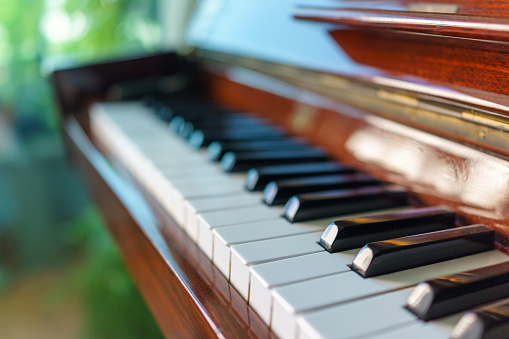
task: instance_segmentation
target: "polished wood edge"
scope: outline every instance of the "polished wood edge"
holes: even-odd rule
[[[506,139],[506,133],[509,129],[509,108],[486,102],[476,108],[474,104],[476,99],[444,88],[442,89],[426,84],[411,84],[405,81],[381,77],[377,77],[375,83],[349,75],[337,74],[330,74],[238,56],[234,56],[207,51],[197,50],[196,54],[202,56],[207,60],[207,68],[221,72],[239,73],[234,66],[239,66],[239,70],[247,69],[294,86],[377,115],[468,144],[497,153],[509,155]],[[500,114],[488,110],[488,105],[492,105],[491,109],[504,109],[506,113]]]
[[[121,166],[115,171],[110,163],[115,163],[114,155],[108,154],[109,162],[97,149],[102,149],[100,145],[93,144],[77,121],[71,117],[65,121],[65,129],[71,157],[83,173],[105,220],[109,230],[116,240],[129,270],[165,336],[169,338],[273,338],[268,328],[192,241],[163,209],[144,189],[119,173],[123,171]]]
[[[294,15],[296,19],[301,20],[321,22],[343,25],[367,27],[376,29],[423,34],[428,34],[436,36],[490,41],[506,44],[509,37],[509,25],[506,19],[497,18],[438,13],[426,13],[414,11],[386,10],[363,8],[318,8],[308,7],[297,9]]]

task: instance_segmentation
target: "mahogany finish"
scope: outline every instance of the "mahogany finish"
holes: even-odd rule
[[[85,175],[89,186],[105,220],[109,230],[115,238],[127,266],[164,335],[169,338],[270,338],[271,334],[267,327],[251,309],[220,273],[167,213],[163,212],[163,208],[153,201],[141,185],[137,187],[144,195],[160,225],[152,225],[146,220],[136,218],[140,213],[140,203],[129,203],[133,193],[131,185],[114,171],[90,141],[76,120],[70,117],[65,125],[70,153],[74,161]],[[156,237],[159,232],[164,240],[164,245],[159,244]],[[115,156],[110,155],[113,162]]]
[[[255,112],[286,128],[292,135],[305,137],[343,162],[361,169],[382,180],[402,185],[410,190],[417,205],[428,206],[444,205],[458,214],[460,225],[481,223],[495,230],[497,246],[509,253],[509,141],[496,147],[486,146],[481,138],[474,141],[435,129],[418,130],[412,121],[403,123],[395,118],[340,102],[333,96],[326,97],[295,86],[277,75],[253,86],[248,72],[270,74],[271,69],[253,71],[238,64],[242,50],[231,50],[205,51],[199,71],[207,94],[217,103],[243,111]],[[135,189],[143,195],[160,225],[154,233],[164,239],[156,242],[149,230],[155,228],[136,218],[136,209],[128,203],[130,192],[118,188],[129,185],[110,169],[103,171],[99,144],[91,145],[85,120],[78,116],[81,127],[71,115],[81,111],[92,101],[106,98],[112,87],[119,83],[130,85],[132,80],[163,75],[191,74],[186,59],[171,53],[145,58],[59,71],[53,74],[60,106],[66,118],[66,129],[72,154],[86,176],[111,231],[119,244],[126,263],[163,332],[168,337],[261,337],[271,337],[269,329],[196,246],[140,185]],[[509,7],[502,1],[456,0],[457,9],[449,13],[424,13],[413,10],[421,1],[371,1],[341,1],[335,9],[293,8],[298,22],[314,26],[302,20],[326,22],[322,33],[331,35],[339,52],[348,62],[327,74],[382,89],[388,89],[440,105],[457,105],[458,110],[476,109],[486,114],[492,123],[507,127],[509,112],[509,91],[506,87],[509,58],[507,53],[508,25],[503,18],[509,18]],[[206,56],[206,52],[226,54],[226,60]],[[263,62],[273,65],[279,60],[268,57]],[[444,4],[439,0],[426,0],[430,4]],[[115,155],[105,154],[107,159],[114,161]],[[317,80],[321,73],[312,68]]]
[[[451,13],[464,15],[475,16],[496,17],[505,18],[509,17],[509,11],[504,0],[492,0],[488,1],[470,0],[457,0],[453,1],[439,0],[388,0],[348,0],[346,1],[338,1],[336,5],[339,8],[363,8],[385,10],[414,11],[420,9],[424,9],[428,12],[438,12],[434,8],[441,9],[445,7],[456,7],[457,10]],[[308,2],[309,6],[313,6],[311,2]]]
[[[368,27],[375,29],[393,30],[401,32],[434,35],[442,37],[459,38],[470,40],[486,40],[503,43],[507,42],[509,35],[508,31],[509,25],[508,20],[495,17],[465,16],[467,15],[435,13],[428,13],[409,11],[349,8],[327,9],[308,8],[302,9],[295,15],[295,19],[324,22],[351,26]]]
[[[375,77],[383,76],[389,78],[384,83],[417,96],[425,94],[430,97],[497,112],[507,117],[509,113],[508,89],[505,85],[508,73],[509,56],[507,43],[509,39],[509,21],[505,19],[446,14],[347,8],[335,9],[303,9],[296,11],[295,19],[336,24],[336,28],[332,28],[329,33],[338,44],[340,49],[358,64],[372,66],[374,69],[351,70],[345,69],[345,76],[376,82]],[[420,94],[412,87],[412,82],[422,86]],[[496,107],[494,103],[505,107]],[[400,81],[394,83],[391,79]],[[473,98],[484,100],[480,102]]]
[[[509,162],[498,157],[487,154],[477,150],[367,113],[346,105],[336,104],[336,110],[328,109],[326,105],[327,98],[322,98],[323,102],[312,106],[300,101],[303,91],[295,91],[294,96],[289,95],[291,88],[286,91],[286,97],[244,85],[237,78],[235,82],[227,78],[228,71],[224,70],[221,76],[214,66],[215,74],[209,77],[211,94],[219,103],[242,110],[255,111],[279,124],[287,127],[293,135],[304,136],[315,144],[325,148],[332,155],[342,162],[359,168],[380,179],[408,187],[420,205],[428,206],[445,205],[457,213],[462,225],[475,224],[483,224],[495,230],[497,245],[506,252],[509,245]],[[305,114],[306,123],[304,129],[299,122]]]

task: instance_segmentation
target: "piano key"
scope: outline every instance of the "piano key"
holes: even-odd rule
[[[319,231],[322,231],[329,220],[318,220],[293,224],[282,218],[278,219],[219,228],[213,230],[214,239],[213,243],[214,251],[213,260],[216,266],[221,270],[225,277],[229,278],[230,264],[230,247],[234,245],[294,235]]]
[[[231,255],[230,251],[232,246],[242,244],[275,238],[319,231],[323,230],[333,217],[331,218],[321,219],[297,223],[290,223],[285,219],[281,218],[274,220],[217,228],[213,230],[214,237],[213,244],[214,251],[213,260],[215,264],[223,273],[228,279],[230,269],[231,259]],[[348,265],[350,264],[354,257],[349,257]],[[371,213],[363,213],[364,216],[369,216]],[[359,217],[362,215],[351,215],[351,218],[355,216]]]
[[[494,249],[495,233],[494,231],[482,225],[474,225],[451,229],[370,243],[364,246],[352,263],[352,270],[365,278],[381,275],[448,260],[487,251]]]
[[[304,234],[242,244],[231,246],[231,263],[230,282],[245,299],[248,300],[249,290],[250,274],[249,267],[253,265],[301,255],[309,254],[324,251],[316,242],[321,232],[313,232]]]
[[[301,194],[290,198],[284,208],[284,217],[293,222],[309,220],[344,214],[350,214],[383,209],[393,208],[408,205],[408,194],[404,189],[398,186],[383,186],[379,187],[371,187],[343,190],[338,190]]]
[[[320,243],[325,249],[331,253],[344,250],[361,247],[366,243],[415,234],[431,232],[454,227],[455,221],[455,213],[443,207],[428,207],[394,212],[387,214],[377,214],[367,217],[343,219],[337,220],[330,224],[320,239]]]
[[[326,254],[330,256],[330,254],[326,253],[322,251],[323,252],[318,252],[321,253]],[[254,267],[256,266],[251,266]],[[147,143],[147,145],[148,145],[148,144]],[[299,255],[300,255],[300,254],[299,253]]]
[[[193,198],[203,198],[217,196],[224,196],[243,192],[242,185],[237,181],[229,179],[231,178],[211,177],[207,177],[207,178],[179,181],[168,182],[171,189],[167,189],[163,192],[161,192],[165,207],[173,214],[179,213],[177,211],[183,210],[185,206],[184,204],[185,200]]]
[[[197,239],[198,225],[198,215],[205,212],[233,209],[241,207],[245,207],[262,206],[259,196],[241,192],[230,195],[217,197],[217,196],[205,198],[190,198],[185,201],[185,207],[183,211],[182,223],[184,226],[184,230],[189,234],[192,239]]]
[[[168,123],[171,121],[174,116],[174,115],[173,111],[169,108],[164,106],[158,108],[154,108],[157,117],[161,120]]]
[[[252,168],[257,167],[270,165],[304,163],[309,162],[325,161],[329,158],[327,156],[323,151],[313,148],[305,147],[301,149],[279,150],[244,152],[227,152],[221,160],[221,167],[227,172],[233,172],[246,171]]]
[[[173,132],[177,134],[183,129],[186,123],[186,117],[184,116],[179,115],[175,115],[172,119],[169,124],[169,129]],[[229,118],[227,117],[229,116],[225,117],[221,114],[217,114],[213,113],[209,115],[209,118]],[[194,115],[199,119],[203,119],[205,115],[206,114],[200,113],[196,114],[198,115]],[[189,135],[188,138],[190,137]]]
[[[269,208],[266,206],[261,205],[259,206],[254,206],[238,208],[233,210],[219,211],[205,212],[198,215],[198,228],[197,241],[199,246],[206,255],[210,258],[212,258],[213,252],[213,236],[212,232],[215,228],[243,224],[250,222],[268,220],[276,220],[280,218],[281,210],[274,208]]]
[[[264,127],[262,128],[254,128],[238,129],[229,131],[213,130],[204,131],[200,130],[195,130],[189,139],[190,145],[197,149],[207,146],[214,141],[232,141],[265,140],[285,139],[284,133],[276,129]]]
[[[509,297],[509,263],[500,263],[500,264],[447,275],[420,283],[414,290],[407,301],[407,308],[421,319],[426,321],[435,319],[466,310],[484,303],[492,302],[496,300]]]
[[[261,315],[263,319],[270,319],[270,315],[272,303],[272,298],[271,289],[277,286],[332,274],[350,271],[348,266],[360,249],[353,249],[355,250],[346,251],[332,255],[325,251],[316,253],[312,255],[284,259],[263,264],[254,265],[250,269],[251,276],[250,280],[250,284],[249,300],[254,309]],[[291,225],[322,225],[326,225],[331,218],[327,219],[301,223],[295,223]],[[374,213],[365,213],[348,216],[353,217],[369,216]],[[229,258],[226,253],[223,258]],[[225,229],[219,229],[218,232],[223,231]],[[240,241],[241,237],[234,239]],[[299,268],[305,267],[307,269],[296,269]]]
[[[194,119],[183,119],[186,121],[178,128],[177,132],[182,138],[188,139],[195,130],[204,130],[231,129],[247,127],[262,126],[268,126],[266,121],[252,117],[239,115],[235,115],[226,119],[218,118],[209,119],[211,118],[192,120]]]
[[[306,255],[255,265],[250,268],[250,276],[249,303],[257,312],[266,323],[270,323],[273,299],[271,290],[276,287],[333,274],[351,271],[348,266],[359,250],[351,250],[340,253],[331,254],[324,251]]]
[[[365,299],[322,309],[301,314],[297,317],[298,331],[298,339],[321,338],[334,338],[339,336],[342,338],[370,338],[376,335],[390,333],[395,329],[415,324],[415,317],[404,309],[404,304],[411,292],[411,287],[406,289],[395,291]]]
[[[372,334],[371,338],[382,339],[405,339],[409,338],[416,339],[427,339],[431,338],[436,339],[449,339],[451,335],[454,325],[457,322],[461,315],[459,314],[433,321],[427,322],[419,322],[417,321],[407,326],[403,326],[394,330],[376,334]]]
[[[207,121],[216,120],[226,121],[225,120],[247,117],[247,115],[239,114],[233,114],[225,111],[214,106],[209,105],[201,108],[180,109],[177,111],[174,110],[174,115],[169,124],[169,129],[174,132],[178,134],[187,122]]]
[[[463,315],[454,328],[452,332],[451,339],[495,339],[507,337],[509,330],[509,299],[505,299],[498,302],[491,304],[485,306],[469,312]]]
[[[256,140],[232,142],[223,142],[215,141],[210,144],[207,149],[208,158],[212,161],[219,161],[225,153],[230,152],[228,151],[236,152],[272,150],[291,149],[300,148],[307,145],[307,142],[297,139],[284,138],[286,139],[266,140]]]
[[[360,187],[381,185],[382,183],[369,175],[361,173],[356,174],[324,175],[300,178],[296,178],[273,181],[267,184],[263,193],[263,199],[266,204],[271,206],[284,204],[292,196],[299,194],[322,191],[340,189],[347,189]]]
[[[189,165],[175,166],[168,166],[163,162],[161,163],[156,163],[155,165],[160,172],[164,174],[165,178],[171,181],[181,180],[189,180],[198,178],[219,177],[225,177],[223,172],[216,166],[209,166],[205,165],[197,167],[194,164],[190,166]]]
[[[438,276],[456,273],[467,269],[484,267],[505,262],[509,265],[509,256],[497,251],[491,251],[430,265],[372,278],[365,279],[353,272],[345,272],[285,286],[277,287],[272,291],[274,300],[271,323],[275,333],[284,338],[294,338],[296,334],[296,318],[299,314],[326,307],[340,304],[412,286],[423,280]]]
[[[345,166],[333,161],[326,162],[319,162],[295,164],[266,166],[250,169],[247,173],[245,186],[247,190],[252,191],[262,190],[269,182],[284,179],[319,175],[338,174],[347,174],[354,173],[355,169],[351,167]]]

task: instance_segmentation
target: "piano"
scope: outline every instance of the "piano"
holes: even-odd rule
[[[135,281],[166,338],[409,338],[486,338],[507,336],[508,317],[509,175],[509,99],[507,85],[509,7],[502,1],[393,0],[389,1],[202,0],[194,7],[184,41],[176,51],[55,70],[53,77],[70,158],[82,172]]]

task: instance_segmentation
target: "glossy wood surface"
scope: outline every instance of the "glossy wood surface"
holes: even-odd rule
[[[428,0],[424,1],[420,0],[344,0],[335,2],[335,8],[350,8],[371,9],[403,11],[416,11],[426,13],[447,13],[474,16],[497,17],[504,18],[509,16],[509,11],[504,0],[492,0],[488,1],[470,0],[458,0],[454,1],[434,0]],[[301,7],[313,6],[310,0],[308,3],[301,2]]]
[[[269,82],[265,83],[267,90],[263,92],[262,85],[250,78],[250,73],[243,73],[244,77],[239,76],[231,77],[232,72],[215,66],[213,73],[209,78],[211,94],[220,103],[244,110],[255,111],[279,124],[286,126],[291,133],[305,137],[324,148],[342,162],[360,168],[380,179],[408,187],[419,204],[426,206],[446,205],[457,213],[461,224],[484,224],[496,230],[498,247],[506,250],[509,244],[509,162],[501,155],[497,156],[385,119],[337,102],[331,107],[330,99],[314,95],[311,105],[307,91],[277,82],[279,92],[274,91]]]
[[[165,336],[171,338],[270,338],[271,334],[266,326],[212,264],[163,209],[148,196],[141,196],[140,192],[144,192],[143,187],[134,188],[133,184],[118,174],[92,144],[81,127],[74,118],[69,118],[66,125],[66,130],[72,158],[82,171],[106,222],[119,247],[129,270]]]
[[[241,4],[237,2],[226,3],[214,13],[203,11],[203,15],[197,15],[191,31],[202,31],[189,44],[202,50],[231,55],[233,60],[243,57],[325,73],[330,76],[321,78],[320,74],[312,75],[315,83],[332,85],[334,76],[341,77],[335,90],[339,92],[345,88],[345,79],[371,84],[434,102],[438,111],[443,112],[442,103],[459,105],[463,111],[479,110],[495,121],[499,118],[497,114],[506,120],[509,115],[509,102],[506,85],[508,56],[505,26],[508,9],[503,1],[458,1],[452,2],[430,1],[310,1],[286,0],[275,3],[267,0],[246,0]],[[345,17],[335,23],[333,18],[325,23],[296,19],[294,15],[310,18],[314,17],[304,6],[320,6],[321,18],[326,17],[327,13],[344,13]],[[430,5],[457,5],[457,11],[453,13],[443,13],[429,12]],[[368,25],[363,23],[365,16],[375,20]],[[260,29],[251,29],[260,22],[265,22]],[[334,46],[330,38],[331,33],[338,44]],[[468,119],[459,112],[454,112],[462,119]],[[205,0],[203,5],[212,4],[213,0]],[[484,24],[493,23],[490,30]],[[243,10],[243,5],[250,10]]]
[[[301,8],[295,15],[296,19],[362,27],[369,27],[374,29],[393,30],[401,32],[427,34],[444,37],[459,38],[474,40],[485,40],[504,43],[509,39],[509,24],[506,19],[491,17],[470,16],[454,14],[434,13],[411,11],[389,10],[362,8],[331,8],[327,9],[319,8]]]

